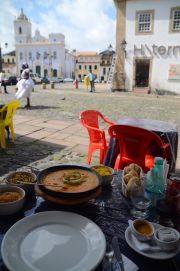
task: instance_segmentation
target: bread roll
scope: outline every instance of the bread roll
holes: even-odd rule
[[[128,174],[131,170],[132,169],[128,166],[124,168],[124,175]]]
[[[130,197],[131,190],[133,186],[134,182],[135,183],[138,185],[140,185],[140,179],[137,177],[132,177],[129,181],[127,185],[126,190],[127,197]]]
[[[138,171],[137,173],[134,169],[130,169],[132,170],[128,173],[134,176],[135,177],[139,177]]]
[[[140,168],[137,164],[133,163],[128,166],[133,170],[135,170],[138,174],[139,177],[141,170],[141,166]]]
[[[124,177],[124,181],[126,185],[127,185],[129,181],[133,176],[133,175],[128,173],[128,175],[127,173]]]

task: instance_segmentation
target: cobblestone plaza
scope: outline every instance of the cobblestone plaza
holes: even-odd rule
[[[75,89],[70,83],[64,83],[55,85],[55,89],[50,89],[47,84],[47,89],[42,89],[42,85],[36,85],[35,90],[32,94],[31,98],[32,110],[22,109],[26,101],[21,100],[21,107],[17,111],[14,118],[15,130],[15,144],[8,142],[6,150],[0,149],[0,178],[3,179],[5,175],[14,170],[26,168],[27,169],[41,169],[53,164],[77,162],[86,163],[86,157],[88,145],[88,135],[86,131],[79,122],[79,111],[87,109],[96,109],[102,112],[108,118],[112,120],[116,120],[121,117],[126,116],[134,116],[142,118],[150,118],[175,123],[180,129],[180,96],[174,96],[170,95],[158,96],[154,94],[147,95],[147,94],[119,92],[108,92],[105,84],[96,84],[96,93],[90,93],[84,89],[83,84],[80,84],[79,89]],[[10,100],[14,99],[15,89],[13,85],[8,88],[9,95],[0,94],[0,102],[5,103]],[[176,166],[178,170],[180,167],[180,151],[178,151],[178,156]],[[93,158],[92,162],[98,163],[98,153],[96,153]]]

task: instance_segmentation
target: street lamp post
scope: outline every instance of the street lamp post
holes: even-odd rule
[[[2,50],[3,48],[1,46],[1,42],[0,45],[0,71],[2,71]],[[9,43],[5,43],[4,46],[4,48],[7,48],[8,44]]]

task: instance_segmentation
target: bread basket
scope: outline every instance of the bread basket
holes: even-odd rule
[[[122,173],[122,193],[125,197],[130,198],[130,194],[131,188],[132,183],[139,180],[139,182],[142,176],[143,176],[143,172],[142,168],[138,166],[139,165],[133,163],[124,168],[124,169]],[[134,171],[136,172],[133,172]],[[138,174],[135,174],[136,173]]]

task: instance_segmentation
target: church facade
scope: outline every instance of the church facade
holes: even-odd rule
[[[48,38],[43,37],[38,29],[35,31],[35,35],[32,37],[31,23],[21,9],[20,15],[14,20],[14,24],[15,42],[17,75],[20,75],[23,63],[27,62],[32,73],[36,73],[43,77],[45,76],[50,77],[67,77],[74,78],[75,66],[75,58],[72,53],[68,51],[65,47],[65,36],[60,33],[51,33]]]

